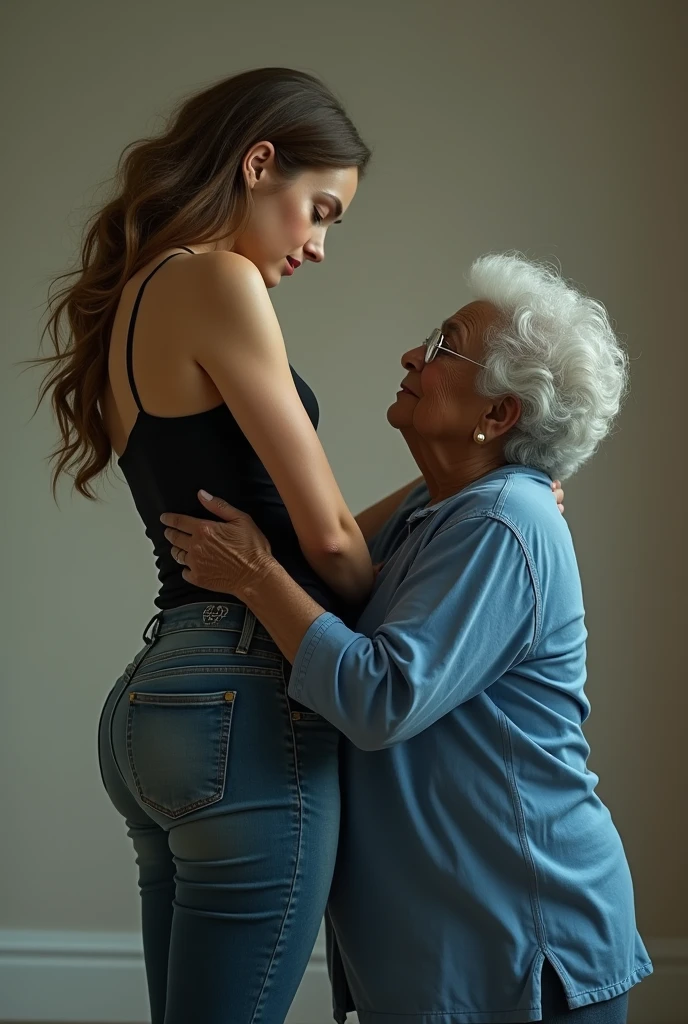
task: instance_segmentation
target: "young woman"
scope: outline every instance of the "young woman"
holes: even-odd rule
[[[373,571],[364,539],[340,492],[316,434],[318,403],[306,383],[291,369],[268,291],[308,262],[322,262],[327,231],[346,212],[371,154],[341,106],[321,81],[289,69],[260,69],[225,80],[185,102],[160,136],[133,144],[122,160],[114,198],[94,219],[86,235],[76,280],[53,299],[49,328],[57,350],[42,393],[50,393],[63,438],[55,454],[55,477],[72,470],[77,490],[92,498],[94,481],[116,455],[154,549],[160,579],[159,610],[144,647],[114,687],[101,716],[99,748],[106,792],[127,823],[139,866],[144,946],[153,1024],[278,1024],[283,1021],[308,961],[326,904],[337,848],[339,809],[336,729],[287,698],[287,667],[274,643],[244,606],[187,583],[164,538],[160,515],[171,508],[197,514],[200,487],[227,496],[261,525],[278,560],[327,609],[362,602],[372,585]]]
[[[337,846],[339,820],[338,733],[325,721],[287,696],[288,667],[275,643],[244,604],[227,599],[220,585],[200,590],[186,580],[165,539],[160,515],[171,510],[197,516],[201,488],[223,496],[252,517],[268,538],[274,557],[322,607],[333,611],[360,604],[370,591],[374,573],[365,543],[404,500],[412,484],[353,519],[341,495],[316,434],[318,407],[313,393],[291,367],[267,291],[307,262],[322,261],[327,230],[346,212],[371,155],[339,103],[316,78],[286,69],[260,69],[228,79],[184,103],[161,136],[134,144],[122,160],[115,197],[91,222],[75,282],[54,296],[48,328],[57,350],[41,394],[50,394],[63,438],[55,453],[55,478],[71,470],[78,492],[93,498],[93,482],[116,455],[154,548],[160,578],[159,613],[146,631],[146,643],[109,694],[101,717],[99,739],[101,774],[111,801],[127,822],[139,865],[144,947],[153,1024],[281,1024],[308,962],[327,900]]]

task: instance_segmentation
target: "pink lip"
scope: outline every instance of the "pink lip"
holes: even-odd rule
[[[287,266],[288,268],[286,272],[287,276],[291,276],[301,265],[300,261],[297,260],[287,255],[286,260]]]

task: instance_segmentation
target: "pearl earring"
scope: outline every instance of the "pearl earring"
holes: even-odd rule
[[[486,439],[485,434],[481,432],[477,432],[474,436],[476,442],[480,444],[484,443]]]

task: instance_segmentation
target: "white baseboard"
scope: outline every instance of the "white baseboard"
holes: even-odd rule
[[[631,995],[628,1024],[688,1024],[688,937],[646,939],[645,942],[654,966],[654,973],[634,988]]]
[[[147,999],[140,937],[136,934],[5,930],[0,930],[0,1022],[47,1022],[61,1024],[147,1024]],[[633,990],[629,1024],[688,1024],[688,938],[648,940],[647,945],[655,967],[655,974]],[[327,1024],[331,1019],[329,986],[323,948],[319,941],[288,1018],[286,1024]]]
[[[0,1022],[42,1022],[80,1024],[145,1024],[149,1019],[141,939],[136,933],[106,933],[0,930]],[[288,1016],[286,1024],[326,1024],[331,1018],[331,1001],[323,944],[319,941]]]

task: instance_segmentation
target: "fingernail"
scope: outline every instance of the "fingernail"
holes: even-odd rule
[[[213,496],[205,490],[201,489],[199,493],[202,498],[207,501],[213,500]]]

